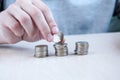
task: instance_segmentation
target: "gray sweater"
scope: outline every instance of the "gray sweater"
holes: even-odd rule
[[[52,11],[55,19],[57,23],[60,30],[64,32],[64,34],[79,34],[94,33],[107,32],[107,31],[109,27],[110,21],[112,17],[114,9],[115,4],[115,0],[43,0],[49,7]],[[15,1],[16,0],[4,0],[6,1],[5,4],[5,8],[9,7],[7,6],[9,5]]]

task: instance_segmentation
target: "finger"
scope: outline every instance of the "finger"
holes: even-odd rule
[[[32,36],[35,31],[34,30],[34,29],[31,18],[30,17],[30,16],[21,9],[15,5],[14,4],[9,7],[9,12],[7,13],[9,13],[16,18],[24,29],[25,31],[28,35],[28,36]]]
[[[23,40],[30,42],[34,42],[42,39],[42,36],[40,32],[36,26],[34,22],[33,22],[35,29],[35,34],[31,37],[28,36],[27,33],[24,33],[23,38]]]
[[[5,26],[11,30],[16,36],[20,37],[24,34],[24,30],[21,26],[17,20],[16,20],[9,14],[5,11],[2,13],[3,19],[6,19],[6,21],[4,21],[1,23],[5,25],[3,26]],[[4,16],[5,14],[5,18]]]
[[[40,0],[34,0],[32,3],[41,10],[50,28],[53,34],[54,34],[59,32],[59,30],[55,21],[52,14],[51,10]]]
[[[51,31],[42,13],[38,8],[31,4],[25,3],[23,3],[21,7],[30,15],[33,20],[40,31],[44,38],[45,39],[49,41],[52,41],[53,39],[53,35],[52,37]]]
[[[42,39],[38,30],[34,36],[33,35],[31,39],[31,37],[27,37],[29,36],[25,33],[23,37],[23,40],[30,42],[34,42]]]
[[[0,42],[6,44],[6,43],[9,44],[13,44],[18,42],[21,41],[21,38],[16,36],[11,30],[4,25],[0,25],[0,34],[1,32],[0,37],[3,39],[0,39]]]

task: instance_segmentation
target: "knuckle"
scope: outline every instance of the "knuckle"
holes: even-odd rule
[[[20,29],[14,32],[16,36],[21,37],[24,35],[24,30],[22,29]]]
[[[45,4],[41,9],[42,12],[45,13],[49,11],[49,9]]]
[[[58,26],[57,25],[55,22],[51,21],[50,20],[49,25],[52,27]]]
[[[21,15],[20,18],[20,22],[24,24],[28,23],[29,19],[29,17],[25,15]]]
[[[31,15],[33,16],[37,16],[41,13],[40,12],[38,9],[34,8],[31,10]]]
[[[19,25],[19,23],[17,22],[13,23],[11,24],[13,24],[12,28],[13,30],[17,30]]]

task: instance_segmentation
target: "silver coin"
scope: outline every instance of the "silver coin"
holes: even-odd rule
[[[64,37],[64,34],[62,32],[58,32],[60,33],[54,34],[53,38],[53,42],[58,43],[62,41]]]

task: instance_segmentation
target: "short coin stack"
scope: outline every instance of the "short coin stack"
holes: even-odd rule
[[[79,41],[81,42],[76,42],[76,45],[75,54],[84,55],[88,54],[88,50],[89,46],[88,42],[84,41]]]
[[[64,56],[68,55],[68,52],[67,43],[61,44],[62,43],[57,43],[55,44],[54,45],[55,51],[55,55],[58,56]]]
[[[34,56],[38,58],[40,58],[48,56],[48,46],[46,45],[37,45],[39,46],[35,46],[35,52]]]

